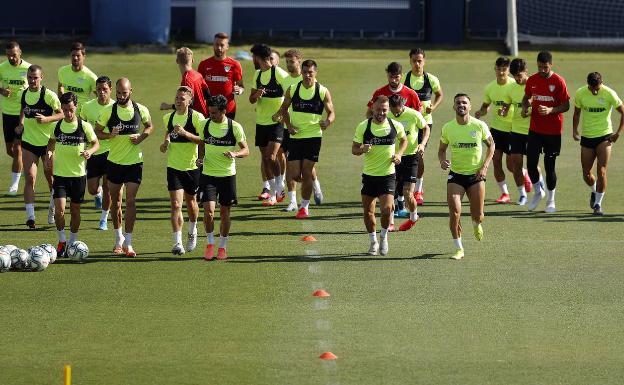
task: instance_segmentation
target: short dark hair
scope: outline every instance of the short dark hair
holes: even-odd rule
[[[509,67],[510,63],[510,59],[507,57],[500,57],[496,59],[495,65],[498,67]]]
[[[318,69],[317,63],[313,60],[312,59],[308,59],[304,61],[303,61],[301,65],[302,69],[304,67],[309,68],[313,67],[317,69]]]
[[[28,69],[28,72],[32,72],[30,73],[37,71],[43,72],[43,70],[41,66],[36,64],[32,64]]]
[[[469,94],[463,93],[458,93],[453,97],[454,101],[459,97],[466,97],[469,101],[471,100],[469,96],[467,95]]]
[[[77,51],[81,51],[84,55],[86,52],[86,50],[84,44],[81,42],[73,42],[71,46],[70,52]]]
[[[6,49],[8,50],[16,48],[20,49],[19,43],[15,41],[11,41],[6,44]]]
[[[75,107],[77,104],[77,95],[72,92],[66,92],[60,96],[59,100],[61,104],[68,104],[72,102],[73,102]]]
[[[399,94],[394,94],[389,97],[389,103],[391,107],[399,107],[404,105],[405,101]]]
[[[425,56],[425,51],[421,48],[415,48],[410,50],[408,58],[409,57],[411,58],[412,55],[416,55],[421,54],[424,58]]]
[[[252,54],[257,56],[264,60],[268,60],[271,54],[271,49],[268,45],[264,44],[256,44],[252,46],[250,50]]]
[[[214,39],[228,39],[229,41],[229,35],[227,33],[223,32],[219,32],[214,35]]]
[[[98,83],[99,84],[107,84],[111,89],[112,87],[112,83],[111,79],[107,76],[101,76],[96,79],[96,87]]]
[[[403,73],[402,72],[402,66],[400,63],[396,62],[391,62],[386,68],[386,72],[391,75],[395,75]]]
[[[222,95],[214,95],[216,96],[212,96],[208,99],[207,103],[209,107],[216,107],[221,111],[225,111],[227,106],[227,99]]]
[[[602,75],[598,72],[592,72],[588,74],[587,79],[587,84],[590,86],[595,87],[601,84],[602,84]]]
[[[284,57],[289,58],[293,58],[302,59],[303,56],[301,51],[298,49],[289,49],[284,53]]]
[[[389,102],[389,98],[387,96],[383,95],[378,95],[374,101],[374,103],[385,103]]]
[[[519,73],[527,71],[527,64],[525,60],[521,58],[516,58],[511,61],[510,66],[510,73],[514,76],[518,75]]]
[[[542,51],[538,53],[537,58],[537,62],[542,63],[552,63],[552,54],[548,51]]]

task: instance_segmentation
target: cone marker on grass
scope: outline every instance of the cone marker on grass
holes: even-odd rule
[[[322,297],[320,298],[330,297],[330,294],[326,291],[322,289],[321,289],[314,291],[313,296],[316,297]]]
[[[334,360],[338,358],[336,355],[331,352],[323,352],[319,357],[320,359],[325,360]]]

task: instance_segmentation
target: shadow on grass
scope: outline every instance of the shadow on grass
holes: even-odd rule
[[[355,262],[378,261],[397,261],[433,259],[442,260],[442,258],[435,258],[445,254],[434,254],[430,253],[411,257],[393,257],[373,256],[363,253],[357,254],[345,254],[341,255],[331,254],[322,254],[311,256],[306,255],[294,256],[286,256],[282,257],[278,256],[271,256],[261,257],[257,256],[237,257],[231,257],[228,259],[228,263],[264,263],[307,262],[307,263],[315,261],[321,262],[344,261]]]
[[[152,253],[141,253],[135,258],[130,258],[122,255],[120,256],[105,254],[97,254],[89,257],[85,260],[81,262],[73,261],[67,258],[57,259],[54,264],[79,264],[102,263],[136,263],[159,262],[185,262],[203,259],[200,257],[180,257],[178,256],[162,257],[149,256],[152,255],[164,254],[161,252],[154,252]]]

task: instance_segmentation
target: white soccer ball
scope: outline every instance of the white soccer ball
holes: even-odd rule
[[[36,247],[31,248],[29,253],[30,257],[30,270],[35,271],[41,271],[45,270],[48,266],[50,262],[50,257],[48,253],[42,248],[38,246],[34,246]]]
[[[16,248],[10,253],[11,261],[11,267],[16,270],[27,270],[29,267],[29,255],[27,251],[23,249]]]
[[[67,255],[69,259],[76,261],[83,261],[88,257],[89,251],[88,247],[85,243],[80,241],[76,241],[70,245],[67,249]]]
[[[0,251],[0,273],[5,272],[9,270],[11,266],[11,259],[10,254],[6,252],[6,251],[3,247]]]
[[[56,261],[57,257],[57,253],[56,249],[53,245],[49,244],[42,244],[38,246],[40,247],[49,255],[49,259],[50,259],[49,263],[53,263]]]
[[[17,249],[17,247],[9,244],[10,245],[5,245],[1,247],[10,255],[13,250]]]

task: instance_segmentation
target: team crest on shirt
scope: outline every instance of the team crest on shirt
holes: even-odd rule
[[[77,82],[80,83],[84,83],[85,79],[83,78],[77,78]]]
[[[29,115],[31,113],[31,109],[27,106],[26,105],[23,109],[24,116],[25,115]]]
[[[24,71],[19,73],[20,75],[20,77],[24,77],[28,74],[26,73],[28,72]]]
[[[476,138],[477,133],[475,132],[477,131],[474,130],[470,131],[470,135],[472,138]]]
[[[231,67],[229,66],[224,66],[224,68],[225,72],[229,72],[229,71]]]
[[[602,105],[606,104],[606,101],[604,97],[599,97],[597,100],[598,103]]]
[[[555,88],[555,85],[549,85],[548,87],[550,91],[550,92],[554,92]]]

